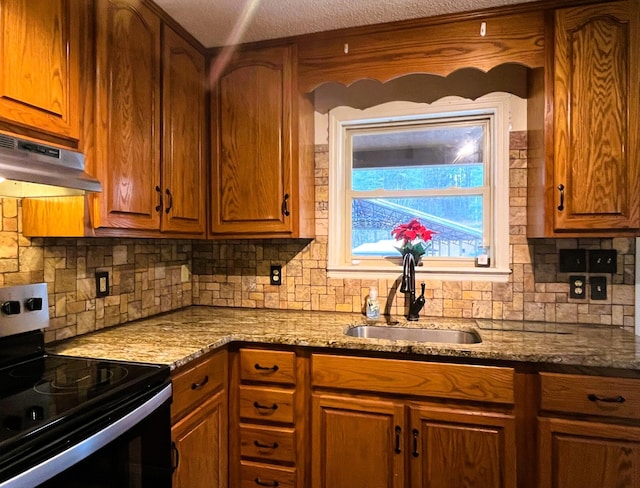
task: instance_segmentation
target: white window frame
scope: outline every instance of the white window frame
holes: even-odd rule
[[[349,263],[351,242],[350,233],[345,231],[351,210],[345,197],[351,180],[351,167],[346,132],[349,128],[369,123],[381,124],[442,117],[489,115],[493,117],[490,154],[493,159],[490,165],[491,196],[488,207],[490,219],[485,219],[485,225],[489,226],[490,242],[491,267],[478,267],[461,263],[452,265],[451,260],[444,259],[439,266],[436,261],[416,268],[417,275],[422,275],[422,279],[457,280],[507,281],[511,272],[509,258],[509,122],[510,94],[494,93],[473,100],[457,97],[446,97],[430,104],[407,102],[391,102],[362,110],[349,107],[337,107],[329,112],[329,201],[328,276],[335,278],[370,279],[375,278],[396,278],[401,270],[400,261],[387,260],[383,265],[380,261],[355,260]]]

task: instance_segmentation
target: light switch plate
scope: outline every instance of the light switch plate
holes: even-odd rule
[[[610,250],[589,250],[589,273],[608,273],[615,274],[617,271],[617,251],[614,249]]]
[[[607,300],[607,282],[606,277],[596,276],[590,278],[591,300]]]
[[[96,297],[98,298],[110,295],[109,294],[109,273],[105,271],[95,272],[96,288]]]
[[[559,272],[587,272],[587,264],[586,249],[559,249]]]

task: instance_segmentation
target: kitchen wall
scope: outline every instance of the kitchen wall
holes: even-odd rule
[[[381,300],[392,315],[403,315],[406,309],[404,295],[397,292],[398,280],[329,278],[326,273],[328,233],[328,156],[326,115],[317,114],[321,119],[317,124],[315,163],[316,240],[259,240],[203,241],[147,239],[28,239],[21,234],[20,200],[0,198],[0,286],[45,281],[49,289],[51,325],[45,333],[48,342],[78,335],[193,304],[237,307],[360,312],[370,286],[377,285]],[[511,109],[510,159],[510,256],[512,273],[507,283],[473,281],[427,281],[426,303],[423,315],[454,317],[549,321],[634,327],[635,240],[630,238],[533,240],[526,239],[527,164],[526,105]],[[608,296],[607,300],[569,299],[568,274],[558,272],[558,249],[579,247],[588,249],[615,248],[618,252],[618,273],[607,276]],[[371,94],[376,92],[376,86],[357,87],[357,83],[348,88],[332,87],[316,100],[316,108],[324,114],[333,106],[346,100],[354,106],[372,106]],[[493,78],[488,84],[478,73],[464,73],[459,76],[459,95],[473,98],[498,82]],[[404,81],[397,86],[404,98],[423,99],[436,93],[441,79],[415,77],[415,96],[404,97],[411,89]],[[506,91],[522,96],[527,74],[515,66],[500,72],[500,83]],[[95,271],[108,271],[111,279],[110,296],[95,298]],[[283,286],[269,285],[270,264],[283,264]],[[388,83],[377,88],[384,88],[385,101],[399,99]]]
[[[51,323],[44,336],[48,342],[78,335],[193,304],[239,307],[360,312],[370,286],[377,285],[382,299],[392,314],[404,314],[404,295],[394,293],[398,283],[393,280],[363,280],[326,278],[328,206],[328,146],[320,143],[316,148],[316,240],[195,241],[148,239],[28,239],[20,231],[20,200],[8,198],[0,200],[0,286],[46,281],[49,288]],[[634,327],[634,239],[526,240],[526,131],[511,132],[510,143],[510,245],[512,274],[508,283],[457,281],[427,281],[425,315],[444,317],[468,317],[589,323]],[[600,301],[569,299],[568,274],[558,273],[558,248],[615,248],[618,252],[618,273],[608,277],[608,300]],[[95,271],[110,271],[110,297],[95,298]],[[283,264],[283,286],[269,285],[270,264]]]
[[[635,245],[633,239],[572,239],[526,240],[527,151],[526,131],[515,131],[510,133],[510,250],[512,274],[508,283],[460,281],[427,281],[425,316],[538,320],[591,324],[603,324],[634,327],[634,277]],[[377,279],[329,279],[326,274],[328,213],[328,145],[316,145],[315,169],[316,197],[316,239],[312,241],[280,240],[193,242],[193,304],[239,307],[361,312],[370,285],[378,286],[381,300],[392,314],[405,314],[404,295],[395,292],[398,285],[397,280]],[[574,248],[578,245],[585,249],[614,248],[618,250],[618,274],[608,276],[608,300],[569,299],[568,274],[558,272],[558,248]],[[283,264],[283,286],[269,285],[270,264]]]
[[[48,285],[51,323],[45,332],[45,340],[49,342],[86,333],[192,304],[192,285],[189,273],[192,245],[191,241],[139,239],[28,239],[20,233],[20,201],[12,198],[0,199],[2,218],[0,232],[0,287],[45,281]],[[110,295],[103,298],[95,298],[95,271],[108,271],[110,275]]]

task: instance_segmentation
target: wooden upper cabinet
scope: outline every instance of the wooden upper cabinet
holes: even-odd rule
[[[98,176],[103,186],[103,191],[99,196],[99,219],[96,226],[101,227],[150,230],[158,230],[160,226],[162,188],[160,186],[160,92],[161,26],[159,17],[142,2],[134,0],[99,0],[97,10],[97,63],[98,71],[97,88],[96,155]]]
[[[534,157],[530,174],[530,237],[573,235],[630,235],[640,232],[640,158],[638,141],[640,104],[640,68],[637,61],[640,54],[640,1],[630,0],[556,10],[553,40],[554,54],[546,83],[551,87],[546,96],[548,105],[546,139],[537,141],[533,137],[533,146],[546,146],[546,162],[544,151],[531,151]]]
[[[206,230],[206,172],[204,158],[205,103],[205,59],[201,53],[169,27],[164,26],[163,45],[163,131],[162,180],[164,203],[161,231],[204,234]]]
[[[310,234],[313,221],[313,168],[312,139],[306,135],[312,125],[306,120],[312,117],[312,107],[309,101],[297,96],[294,46],[287,45],[242,51],[234,56],[218,80],[213,80],[212,99],[212,143],[213,149],[211,233],[215,236],[230,237],[302,237]]]
[[[556,12],[554,81],[555,153],[555,187],[564,186],[564,210],[557,209],[556,222],[557,229],[640,229],[640,156],[637,151],[640,74],[638,66],[640,25],[637,19],[640,3],[631,0],[583,8],[562,9]]]
[[[79,61],[80,57],[79,24],[81,3],[74,0],[0,0],[0,129],[46,139],[76,147],[79,139]]]

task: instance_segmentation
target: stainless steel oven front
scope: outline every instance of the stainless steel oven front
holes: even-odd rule
[[[52,355],[46,354],[41,327],[48,325],[48,312],[46,284],[0,289],[0,488],[62,487],[69,488],[161,488],[171,486],[170,404],[172,392],[168,366]],[[26,333],[20,322],[27,320]]]

